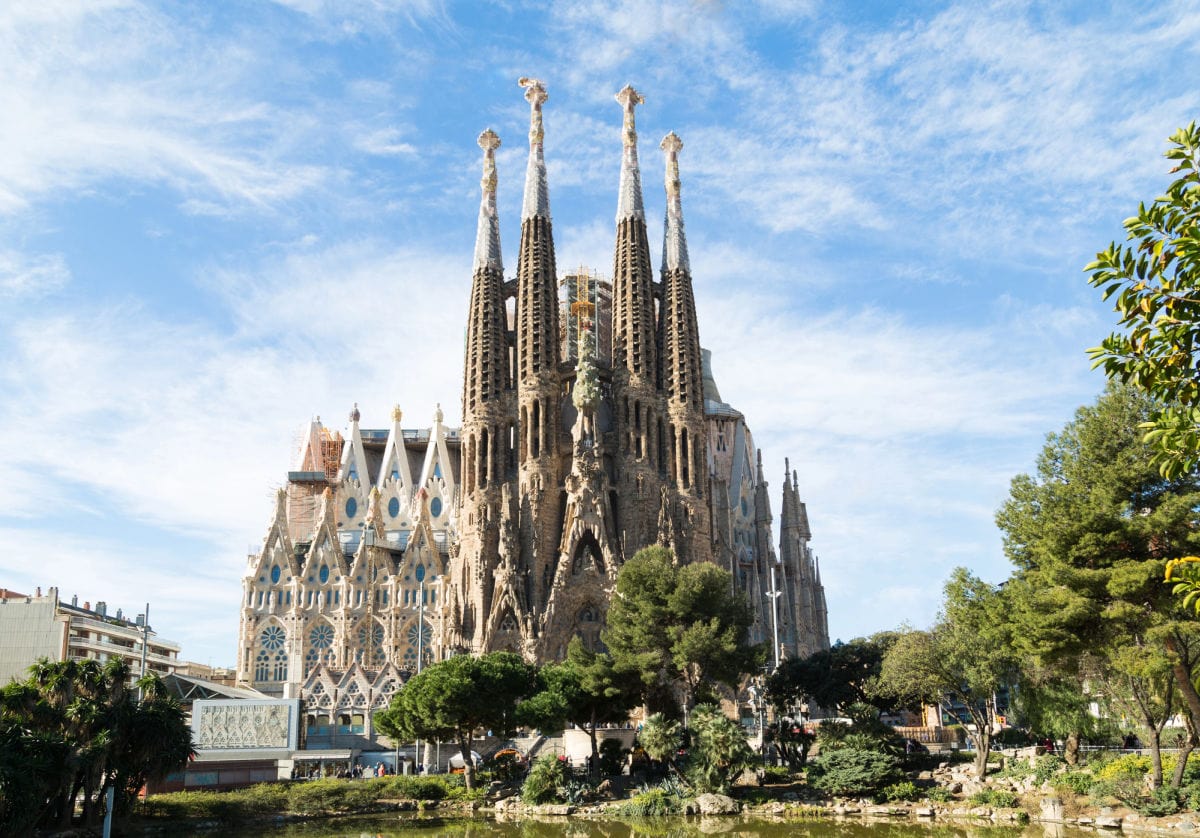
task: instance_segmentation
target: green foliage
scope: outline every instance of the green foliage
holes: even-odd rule
[[[874,705],[882,710],[894,709],[893,697],[880,690],[878,681],[884,655],[895,639],[896,632],[883,632],[865,639],[858,638],[846,643],[838,642],[830,648],[804,658],[788,658],[767,679],[767,694],[777,709],[784,713],[797,703],[810,700],[825,708],[844,714],[845,708],[857,703]]]
[[[546,691],[536,669],[513,653],[494,652],[477,658],[470,655],[459,655],[429,666],[408,681],[393,698],[389,708],[376,714],[375,721],[379,729],[390,737],[408,740],[419,738],[448,740],[458,744],[462,754],[469,754],[472,732],[478,728],[491,729],[499,734],[510,731],[519,723],[537,719],[545,710],[545,704],[526,701]],[[475,769],[468,758],[464,774],[467,790],[473,788]]]
[[[935,786],[925,791],[925,798],[931,802],[944,803],[950,802],[954,799],[954,795],[946,788],[941,786]]]
[[[667,780],[656,786],[644,785],[630,800],[614,809],[617,815],[624,817],[658,817],[682,814],[686,797],[678,783],[671,780]]]
[[[993,741],[996,746],[1006,748],[1010,748],[1025,747],[1034,744],[1035,739],[1030,732],[1022,728],[1017,728],[1016,727],[1003,729],[994,735]]]
[[[1004,595],[963,568],[957,568],[945,585],[942,610],[939,620],[930,631],[908,631],[899,635],[885,656],[879,677],[882,687],[905,699],[940,703],[948,699],[966,707],[974,723],[974,730],[969,733],[976,750],[976,769],[978,776],[984,777],[994,714],[991,698],[997,691],[1015,678],[1016,662]]]
[[[1113,242],[1086,267],[1091,285],[1101,290],[1104,299],[1112,301],[1119,316],[1118,329],[1088,353],[1110,379],[1133,385],[1158,399],[1162,404],[1142,426],[1156,453],[1156,463],[1165,477],[1173,478],[1195,469],[1200,462],[1200,380],[1195,373],[1195,359],[1200,351],[1200,254],[1200,133],[1194,121],[1168,138],[1172,145],[1165,155],[1176,164],[1170,173],[1178,175],[1165,192],[1148,206],[1140,203],[1137,214],[1124,222],[1128,243],[1120,246]]]
[[[755,671],[764,660],[765,650],[748,642],[753,613],[742,594],[734,592],[730,574],[707,561],[676,566],[671,551],[658,546],[640,550],[621,567],[602,636],[617,672],[637,679],[645,696],[666,710],[672,688],[682,686],[689,704],[721,683],[735,689],[742,675]]]
[[[675,757],[683,742],[683,730],[678,722],[667,718],[660,712],[646,718],[638,737],[640,744],[651,759],[660,762],[673,762]]]
[[[915,801],[921,799],[921,790],[911,781],[906,780],[901,782],[892,784],[881,789],[878,796],[881,800],[891,802]]]
[[[1015,808],[1019,802],[1018,796],[1011,791],[994,789],[983,789],[970,796],[969,800],[972,804],[982,806],[991,806],[1001,808]]]
[[[601,772],[605,775],[612,776],[621,774],[625,759],[630,750],[623,747],[621,741],[616,739],[604,739],[599,746],[599,759]]]
[[[789,769],[785,766],[778,766],[770,765],[763,768],[761,773],[763,784],[783,784],[790,783],[792,779],[792,775]]]
[[[43,659],[33,666],[26,681],[11,683],[0,689],[0,832],[11,834],[30,831],[35,827],[69,827],[78,804],[85,824],[94,826],[100,818],[103,798],[110,787],[115,791],[115,813],[127,814],[138,791],[149,779],[156,779],[182,767],[192,752],[190,732],[178,703],[166,691],[158,677],[150,674],[137,681],[141,694],[130,686],[130,669],[124,661],[115,658],[103,664],[95,660],[52,662]]]
[[[1096,781],[1094,775],[1088,771],[1068,771],[1061,774],[1054,775],[1052,784],[1055,789],[1066,789],[1076,794],[1083,795],[1088,794]]]
[[[715,705],[698,705],[692,713],[690,730],[692,741],[688,763],[688,777],[697,793],[713,792],[727,793],[733,780],[743,772],[756,766],[757,757],[747,741],[744,729],[739,723],[727,717]]]
[[[1139,795],[1138,798],[1122,800],[1128,805],[1137,810],[1139,814],[1152,817],[1163,817],[1177,813],[1180,809],[1180,794],[1178,790],[1165,786],[1154,789],[1147,795]]]
[[[831,795],[871,795],[880,789],[898,780],[900,775],[899,762],[895,757],[874,751],[851,748],[843,748],[827,753],[823,753],[812,761],[808,773],[809,783],[818,790]]]
[[[544,754],[533,762],[522,787],[521,796],[525,803],[533,805],[546,803],[556,799],[560,788],[565,786],[568,778],[566,762],[553,754]]]
[[[439,800],[458,796],[465,789],[459,775],[436,775],[430,776],[397,774],[376,780],[381,784],[379,797],[414,800]]]
[[[1151,770],[1152,764],[1149,756],[1138,754],[1124,754],[1099,767],[1094,773],[1095,777],[1100,780],[1107,781],[1122,777],[1142,778]]]

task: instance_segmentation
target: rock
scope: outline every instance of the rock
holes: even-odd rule
[[[534,812],[539,815],[556,816],[569,816],[575,813],[575,807],[567,804],[546,804],[535,807]]]
[[[1040,803],[1040,819],[1044,821],[1061,822],[1064,817],[1064,808],[1063,801],[1057,797],[1044,797]]]
[[[1183,832],[1192,832],[1196,830],[1196,824],[1189,819],[1183,819],[1175,824],[1173,827]]]
[[[918,807],[913,809],[913,814],[919,818],[934,818],[934,810],[930,807]]]
[[[611,780],[605,779],[598,785],[596,790],[598,794],[611,799],[613,793]]]
[[[694,800],[701,815],[729,815],[736,814],[740,811],[739,803],[726,795],[714,794],[701,794]]]
[[[784,800],[790,802],[798,802],[800,798],[799,794],[793,791],[789,791],[782,794],[781,797]]]
[[[953,794],[958,794],[962,792],[963,786],[961,782],[950,782],[946,787],[949,792]]]
[[[1103,829],[1121,829],[1122,823],[1122,818],[1109,815],[1101,815],[1095,819],[1095,827]]]
[[[973,817],[984,818],[990,818],[992,813],[988,807],[984,806],[971,808],[968,812],[968,814]]]
[[[917,779],[921,781],[933,781],[933,772],[925,770],[918,773]]]
[[[1076,820],[1077,824],[1081,826],[1089,826],[1094,823],[1093,819],[1089,817],[1081,817]]]

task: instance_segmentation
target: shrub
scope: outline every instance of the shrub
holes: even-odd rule
[[[993,742],[999,747],[1024,747],[1034,744],[1034,739],[1028,731],[1021,728],[1004,728],[993,737]]]
[[[1036,758],[1033,770],[1034,776],[1038,783],[1044,782],[1059,772],[1066,764],[1065,760],[1061,757],[1055,754],[1044,754]]]
[[[790,770],[785,766],[766,766],[762,771],[762,779],[764,784],[780,784],[789,783],[792,779]]]
[[[1002,808],[1015,808],[1019,801],[1018,795],[1010,791],[991,789],[983,789],[969,797],[970,802],[976,805],[991,806]]]
[[[926,799],[932,802],[945,803],[949,802],[954,799],[953,794],[947,788],[940,786],[936,786],[926,790],[925,795]]]
[[[1095,783],[1095,778],[1089,771],[1069,771],[1054,777],[1053,786],[1057,789],[1065,789],[1080,795],[1088,794],[1090,789]]]
[[[684,798],[677,783],[669,780],[657,786],[645,786],[626,803],[615,809],[618,815],[629,817],[655,817],[678,814],[683,811]]]
[[[912,801],[920,799],[921,795],[920,789],[911,781],[904,781],[884,787],[881,791],[879,796],[884,800],[889,802]]]
[[[377,800],[384,786],[370,781],[357,781],[331,778],[295,784],[291,785],[288,792],[288,810],[293,813],[304,815],[321,815],[360,810],[368,807]]]
[[[392,775],[381,780],[380,797],[414,800],[439,800],[450,796],[451,790],[447,781],[439,776]],[[456,778],[460,775],[450,775]]]
[[[898,760],[891,755],[854,748],[842,748],[822,755],[814,760],[808,774],[809,782],[815,788],[830,795],[868,795],[898,779],[899,773]]]
[[[603,774],[609,776],[615,776],[621,773],[626,755],[629,753],[629,749],[623,747],[619,739],[603,739],[599,745],[600,770]]]
[[[1180,810],[1180,797],[1178,792],[1174,789],[1164,786],[1152,791],[1148,798],[1140,798],[1135,802],[1130,801],[1129,804],[1144,816],[1161,817],[1174,814]]]
[[[1103,781],[1110,781],[1122,777],[1142,777],[1149,773],[1151,766],[1151,761],[1149,756],[1137,754],[1124,754],[1106,763],[1095,771],[1096,779]],[[1164,771],[1166,771],[1166,763],[1164,759]]]
[[[559,788],[566,785],[567,773],[565,762],[553,754],[545,754],[537,759],[532,765],[522,787],[521,798],[526,804],[541,804],[555,799]]]

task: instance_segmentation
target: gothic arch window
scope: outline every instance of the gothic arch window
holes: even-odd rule
[[[304,663],[304,675],[308,674],[320,663],[331,667],[334,663],[334,650],[335,632],[332,626],[324,621],[319,621],[310,627],[306,639],[307,646]]]
[[[504,616],[500,623],[498,631],[501,633],[514,633],[518,631],[518,622],[513,614],[510,610]]]
[[[600,639],[600,633],[602,626],[602,621],[598,609],[592,605],[587,605],[576,615],[576,633],[581,639],[585,647],[594,652],[603,651],[603,645]]]
[[[598,543],[592,533],[588,530],[577,544],[572,565],[572,574],[576,576],[586,572],[594,572],[602,575],[604,566],[603,557]]]
[[[255,681],[287,681],[287,654],[286,647],[287,635],[282,626],[272,623],[265,627],[259,636],[259,649],[255,661]]]

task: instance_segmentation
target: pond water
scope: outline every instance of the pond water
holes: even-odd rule
[[[624,821],[589,818],[527,818],[507,820],[374,815],[305,822],[272,828],[258,824],[251,830],[220,830],[220,838],[248,838],[261,835],[273,838],[423,838],[430,836],[454,836],[458,838],[548,838],[567,835],[573,838],[682,838],[707,835],[818,838],[1081,838],[1097,834],[1045,823],[1020,827],[962,824],[922,824],[909,822],[805,821],[741,818],[713,818],[705,819],[677,817],[637,821]],[[192,833],[172,830],[172,835],[213,835],[213,831]]]

